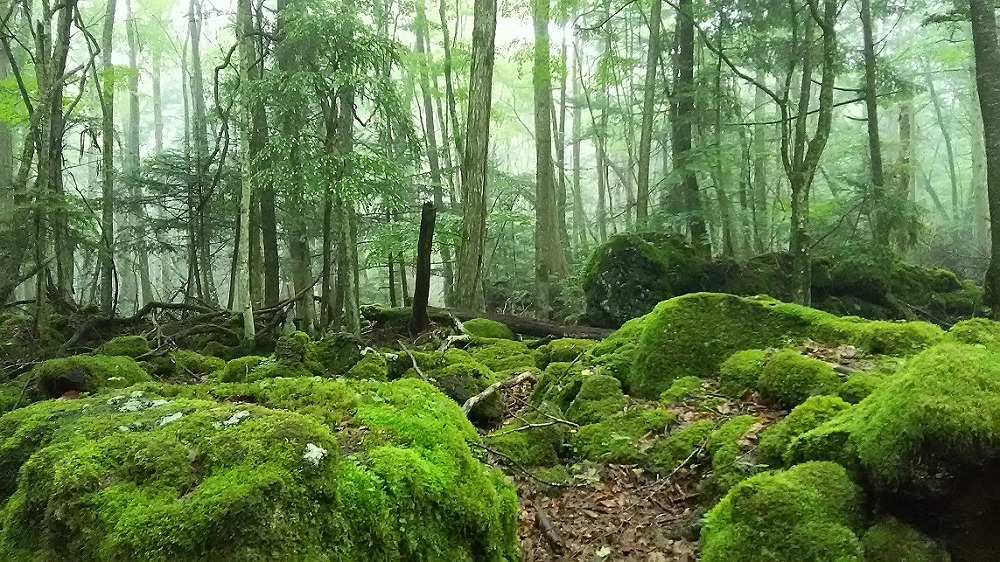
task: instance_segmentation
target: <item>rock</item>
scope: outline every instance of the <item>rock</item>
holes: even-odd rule
[[[130,357],[134,359],[151,351],[149,342],[144,335],[131,335],[129,336],[118,336],[101,345],[95,352],[97,355]]]
[[[517,339],[514,333],[505,325],[499,322],[483,318],[474,318],[463,323],[466,330],[470,335],[485,338],[515,340]]]
[[[838,414],[850,408],[850,404],[835,396],[814,396],[809,398],[795,408],[784,418],[768,427],[761,433],[758,447],[756,452],[758,462],[773,468],[782,467],[785,463],[784,458],[786,449],[793,439],[817,427],[833,418]]]
[[[785,408],[794,408],[813,395],[836,395],[840,388],[840,378],[831,365],[821,360],[806,356],[793,349],[784,349],[769,356],[765,362],[756,386],[763,395],[777,401]]]

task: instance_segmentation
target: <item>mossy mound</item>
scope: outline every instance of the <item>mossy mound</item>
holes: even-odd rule
[[[438,559],[508,561],[521,557],[516,532],[517,503],[514,490],[502,474],[476,461],[466,441],[478,438],[459,408],[427,384],[413,380],[382,383],[301,378],[218,386],[158,387],[90,399],[43,402],[0,417],[0,468],[18,477],[0,482],[0,557],[16,560],[85,559],[203,560],[214,559],[393,560]],[[256,404],[233,404],[234,398]]]
[[[484,365],[498,374],[505,375],[533,370],[536,365],[535,357],[524,343],[503,339],[476,338],[466,350],[474,360]]]
[[[890,377],[861,403],[793,441],[788,452],[791,460],[834,458],[849,465],[858,463],[870,481],[885,489],[903,488],[913,493],[940,495],[957,482],[963,470],[1000,457],[1000,354],[979,346],[945,343],[933,347],[911,359],[901,370]]]
[[[803,562],[864,561],[861,544],[856,535],[861,523],[861,493],[842,466],[832,463],[817,462],[798,465],[784,472],[767,472],[756,475],[738,484],[708,513],[701,533],[702,557],[703,562],[772,562],[778,560]]]
[[[360,360],[355,363],[343,376],[347,378],[355,379],[381,381],[388,381],[388,362],[384,354],[368,348]]]
[[[719,366],[720,377],[720,389],[725,394],[731,396],[741,396],[746,389],[755,389],[768,354],[765,350],[751,349],[734,353]]]
[[[603,244],[594,250],[584,267],[581,277],[585,298],[584,322],[596,326],[617,328],[629,319],[645,314],[659,302],[674,295],[668,276],[669,267],[666,256],[653,245],[634,234],[620,234],[611,237]]]
[[[669,389],[663,392],[660,396],[660,402],[667,404],[678,402],[693,398],[700,398],[704,397],[704,390],[703,385],[705,381],[698,377],[689,376],[677,379],[672,383]]]
[[[702,488],[707,496],[717,498],[723,495],[736,485],[756,472],[756,464],[750,456],[751,444],[743,439],[745,434],[758,424],[757,417],[750,415],[741,415],[727,421],[711,434],[706,444],[706,449],[711,459],[712,473],[708,479],[703,482]]]
[[[766,361],[756,385],[758,390],[764,395],[777,401],[786,408],[793,408],[804,402],[811,396],[837,394],[840,387],[840,379],[832,366],[821,360],[806,356],[793,349],[785,349],[772,354]]]
[[[225,366],[219,373],[219,382],[244,382],[251,378],[251,374],[264,362],[268,361],[268,357],[254,356],[245,356],[228,361]]]
[[[621,384],[616,378],[605,375],[592,374],[580,376],[579,390],[565,411],[569,420],[582,425],[596,423],[621,412],[628,403],[627,399],[621,389]]]
[[[173,381],[182,381],[200,380],[226,367],[226,362],[218,357],[208,356],[188,350],[178,349],[170,353],[170,360],[173,365]]]
[[[41,363],[34,367],[28,376],[29,381],[24,392],[25,399],[22,403],[50,398],[57,398],[69,392],[91,393],[106,389],[124,388],[140,382],[151,380],[150,376],[131,358],[118,356],[96,356],[78,355],[72,357],[53,359]]]
[[[570,433],[568,425],[562,424],[553,424],[550,416],[558,418],[561,414],[557,407],[543,402],[511,424],[506,426],[487,437],[488,445],[504,454],[515,462],[525,467],[550,467],[558,464],[565,455],[564,445]],[[527,424],[538,424],[534,427],[527,427]]]
[[[150,343],[144,335],[131,335],[129,336],[119,336],[112,339],[99,346],[95,353],[99,355],[112,356],[123,356],[133,358],[137,358],[151,351]]]
[[[663,409],[654,409],[635,406],[599,422],[580,427],[571,441],[571,445],[578,457],[591,461],[624,464],[639,464],[645,462],[652,440],[646,443],[641,442],[644,436],[656,437],[663,434],[667,426],[675,420],[676,414]]]
[[[763,297],[739,297],[725,294],[697,293],[674,298],[659,304],[645,320],[632,366],[626,378],[627,393],[652,400],[669,387],[674,380],[685,375],[707,377],[715,374],[722,362],[737,351],[782,346],[788,343],[811,339],[827,343],[850,343],[869,353],[912,354],[940,339],[943,333],[939,327],[920,322],[899,323],[866,321],[858,318],[842,318],[810,308],[786,303]]]
[[[849,404],[837,396],[821,396],[810,397],[791,411],[786,417],[765,429],[761,434],[756,452],[758,461],[771,467],[781,467],[785,462],[784,458],[786,449],[793,439],[817,427],[833,418],[838,414],[850,408]]]
[[[839,396],[848,403],[856,404],[873,393],[886,379],[887,375],[881,372],[865,372],[863,371],[849,375],[846,381],[844,381],[839,390]]]
[[[637,353],[638,343],[646,324],[648,316],[630,319],[619,329],[593,347],[590,352],[594,363],[602,374],[607,374],[615,377],[624,383],[628,378]]]
[[[952,326],[949,331],[947,337],[949,341],[974,345],[982,345],[993,350],[1000,350],[1000,323],[984,318],[974,318],[961,321]]]
[[[512,330],[503,323],[483,318],[475,318],[462,323],[469,334],[477,337],[498,339],[517,340],[516,336]]]
[[[596,341],[592,340],[572,338],[561,338],[540,346],[535,350],[536,362],[538,368],[543,369],[550,363],[555,362],[579,362],[584,359],[587,353],[597,345]]]
[[[656,442],[649,451],[647,464],[652,471],[659,474],[669,474],[677,469],[695,453],[706,444],[711,434],[716,428],[715,421],[704,419],[692,423],[676,431],[667,437]]]
[[[318,374],[334,377],[344,375],[362,359],[365,347],[361,340],[353,333],[328,333],[321,339],[313,344],[311,350],[307,350],[305,355],[301,359],[296,355],[295,360],[302,362],[309,360],[313,360],[321,366],[323,372]],[[279,350],[283,346],[279,340]]]
[[[893,517],[886,517],[868,529],[862,537],[862,544],[864,548],[866,562],[951,562],[951,557],[939,544],[929,537]]]

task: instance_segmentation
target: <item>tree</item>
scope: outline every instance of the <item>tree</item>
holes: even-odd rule
[[[253,163],[260,148],[251,141],[254,137],[253,98],[252,78],[254,73],[256,51],[253,36],[253,28],[251,12],[251,0],[239,0],[237,7],[236,31],[240,54],[240,94],[242,98],[241,141],[241,179],[239,223],[237,271],[236,280],[237,307],[242,315],[244,340],[251,341],[255,338],[255,328],[250,287],[250,216],[254,174]]]
[[[483,266],[486,232],[486,215],[485,198],[486,192],[493,82],[495,36],[497,19],[497,9],[496,0],[475,0],[473,19],[473,40],[472,44],[468,110],[461,180],[463,209],[462,230],[462,243],[459,247],[457,261],[457,276],[454,294],[455,307],[479,311],[484,308],[483,287]]]
[[[655,97],[660,54],[661,0],[652,0],[649,21],[649,41],[647,56],[642,115],[641,134],[639,149],[636,206],[636,225],[641,229],[645,227],[648,214],[650,187],[649,183]]]
[[[871,8],[871,0],[860,0],[861,7],[860,12],[863,31],[864,79],[864,97],[867,116],[866,119],[868,135],[870,164],[871,170],[872,227],[874,243],[887,248],[889,244],[889,223],[886,214],[890,211],[886,207],[885,184],[879,126],[876,80],[877,71]]]
[[[116,306],[114,253],[115,254],[115,238],[114,211],[116,206],[114,184],[115,179],[114,168],[114,83],[111,75],[112,61],[113,32],[116,12],[116,0],[108,0],[103,28],[101,44],[103,79],[99,88],[99,96],[102,113],[102,164],[102,236],[103,240],[101,248],[101,301],[102,311],[107,315],[113,315]]]
[[[992,3],[981,0],[970,0],[970,10],[976,69],[976,83],[984,128],[984,142],[987,165],[987,187],[991,228],[991,255],[984,282],[985,293],[984,303],[990,307],[994,316],[1000,315],[1000,72],[1000,45],[998,45],[995,9]]]
[[[675,170],[679,177],[679,186],[683,196],[689,234],[692,246],[702,255],[710,255],[711,251],[703,211],[703,206],[693,161],[692,136],[692,124],[695,117],[694,45],[695,25],[692,13],[692,0],[679,0],[676,22],[677,49],[674,92],[676,105],[672,127],[672,150]]]

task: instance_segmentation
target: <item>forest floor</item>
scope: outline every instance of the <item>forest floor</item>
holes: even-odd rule
[[[520,501],[519,532],[525,561],[603,561],[694,562],[698,559],[698,536],[704,508],[699,491],[701,483],[710,473],[710,463],[700,447],[672,474],[665,478],[658,478],[633,465],[602,464],[586,462],[563,467],[570,476],[569,484],[554,485],[540,473],[515,466],[506,460],[490,455],[489,461],[502,469],[515,480]],[[755,392],[708,409],[693,405],[678,404],[671,408],[681,420],[689,423],[703,419],[716,420],[720,425],[730,418],[751,413],[760,418],[759,430],[786,413],[760,399]],[[532,382],[528,382],[506,391],[504,398],[509,420],[517,419],[528,403]],[[751,430],[743,438],[756,441],[756,432]]]

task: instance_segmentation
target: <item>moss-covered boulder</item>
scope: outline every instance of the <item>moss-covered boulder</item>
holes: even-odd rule
[[[743,438],[753,427],[759,427],[757,417],[750,415],[741,415],[728,420],[710,435],[705,446],[707,452],[711,459],[712,471],[710,477],[703,482],[702,488],[708,497],[717,498],[723,495],[740,482],[757,472],[756,464],[751,455],[752,444]]]
[[[499,451],[521,466],[528,467],[550,467],[557,464],[566,456],[565,445],[570,433],[569,425],[557,423],[553,424],[550,416],[558,418],[561,414],[558,409],[547,403],[542,403],[532,410],[521,416],[521,420],[517,420],[493,433],[486,438],[489,446]]]
[[[784,418],[768,427],[761,433],[756,453],[758,462],[771,467],[781,467],[784,463],[784,457],[786,449],[793,439],[817,427],[833,418],[838,414],[850,408],[850,404],[835,396],[820,395],[811,397],[796,407]]]
[[[432,372],[433,384],[445,394],[461,405],[469,399],[483,391],[491,384],[496,381],[496,375],[489,369],[476,361],[463,361],[449,364]],[[502,421],[504,412],[501,394],[495,393],[475,406],[469,413],[470,420],[479,427],[494,427]]]
[[[935,541],[926,535],[893,517],[885,517],[867,530],[862,537],[862,543],[865,555],[864,562],[950,562],[952,557]]]
[[[948,336],[948,340],[958,343],[962,343],[976,345],[982,345],[994,350],[1000,350],[1000,323],[984,318],[973,318],[958,322],[949,329]]]
[[[813,395],[836,395],[840,387],[840,378],[831,365],[821,360],[806,356],[793,349],[786,349],[774,353],[767,359],[757,383],[757,389],[764,395],[777,401],[786,408],[794,408]]]
[[[151,351],[150,343],[145,336],[141,335],[117,336],[98,347],[95,353],[99,355],[114,356],[121,356],[137,358]]]
[[[601,373],[613,376],[625,384],[631,371],[638,349],[638,343],[645,327],[648,316],[642,316],[627,321],[624,325],[609,336],[595,345],[590,352],[595,365]]]
[[[581,376],[579,389],[566,411],[567,418],[571,421],[582,425],[599,422],[622,411],[629,401],[622,392],[621,383],[613,377],[597,374]]]
[[[206,356],[193,351],[178,349],[170,353],[170,360],[173,365],[173,380],[179,382],[197,381],[225,368],[226,362],[218,357]]]
[[[750,349],[734,353],[719,366],[720,379],[720,391],[729,396],[740,396],[748,389],[755,389],[768,354],[766,350]]]
[[[362,359],[365,347],[362,341],[352,333],[341,332],[339,333],[329,333],[314,343],[312,353],[302,358],[303,361],[311,358],[321,366],[323,375],[332,377],[343,376]],[[275,354],[281,359],[277,349]],[[279,349],[283,346],[279,340]]]
[[[861,544],[856,534],[862,522],[862,498],[858,486],[852,482],[844,468],[834,463],[817,462],[798,465],[784,472],[767,472],[756,475],[736,485],[707,515],[701,534],[702,553],[700,558],[705,562],[763,562],[786,561],[809,562],[860,562],[864,560]]]
[[[510,328],[503,323],[483,318],[474,318],[463,323],[465,329],[470,335],[484,338],[516,340],[516,336]]]
[[[525,344],[521,342],[504,339],[476,338],[466,350],[474,360],[484,365],[496,373],[503,375],[518,373],[533,370],[536,365],[535,357]]]
[[[324,380],[312,377],[210,387],[156,387],[73,401],[48,401],[15,411],[0,418],[0,466],[5,474],[18,476],[0,481],[0,557],[9,560],[89,559],[94,560],[428,560],[435,559],[511,561],[521,558],[516,530],[517,503],[513,488],[502,474],[476,461],[466,441],[479,439],[459,408],[427,384],[413,379],[386,383]]]
[[[384,354],[372,349],[368,348],[360,360],[355,363],[343,376],[347,378],[366,380],[383,381],[388,381],[388,362]]]
[[[716,423],[709,419],[702,419],[681,427],[665,438],[657,441],[649,450],[647,464],[653,472],[664,475],[671,474],[701,450],[706,444],[709,438],[716,427]]]
[[[663,392],[660,396],[660,401],[665,404],[670,404],[691,399],[697,399],[704,398],[705,394],[704,386],[705,380],[698,377],[688,376],[674,380],[669,389]]]
[[[560,338],[538,347],[535,351],[536,361],[538,368],[543,369],[550,363],[555,362],[579,362],[584,359],[587,353],[597,345],[597,342],[593,340],[572,338]]]
[[[254,356],[245,356],[239,358],[233,359],[227,362],[221,371],[217,371],[220,382],[246,382],[253,379],[251,375],[262,363],[268,361],[268,357]]]
[[[24,392],[25,402],[50,398],[57,398],[69,392],[91,393],[106,389],[124,388],[140,382],[151,380],[150,376],[132,358],[119,356],[95,356],[79,355],[65,358],[52,359],[36,365],[28,376],[30,380]]]
[[[763,297],[743,297],[712,293],[693,293],[661,302],[645,320],[632,366],[626,378],[626,386],[629,394],[652,399],[668,388],[675,379],[687,375],[705,377],[714,375],[722,362],[737,351],[783,346],[787,343],[810,339],[833,344],[844,343],[852,344],[869,353],[911,355],[941,339],[943,332],[939,327],[920,322],[903,323],[867,321],[857,318],[842,318],[824,312]]]
[[[592,461],[625,464],[639,464],[645,461],[654,439],[643,441],[643,437],[648,435],[652,438],[662,435],[668,425],[674,421],[676,417],[674,413],[664,409],[635,406],[598,422],[580,427],[570,443],[578,457]]]

